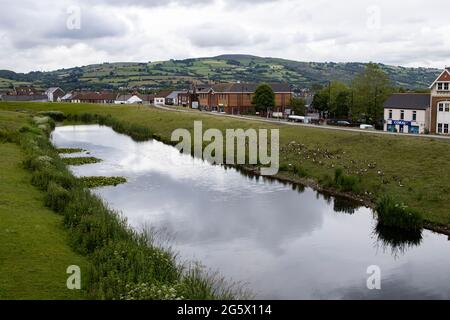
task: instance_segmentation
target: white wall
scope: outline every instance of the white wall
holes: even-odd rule
[[[384,127],[384,131],[388,131],[388,124],[392,124],[392,120],[401,120],[401,111],[404,110],[404,121],[412,122],[411,125],[419,127],[419,133],[421,134],[425,133],[425,129],[428,128],[428,120],[427,113],[429,109],[425,110],[421,110],[399,109],[384,109],[384,121],[385,119]],[[410,133],[408,126],[404,126],[404,133]],[[413,121],[413,112],[416,111],[417,115],[416,121]],[[397,132],[400,132],[400,125],[396,125]],[[389,111],[392,110],[392,119],[389,118]]]
[[[437,111],[436,132],[438,132],[438,128],[437,128],[439,123],[443,124],[443,128],[444,126],[444,124],[448,124],[450,127],[450,111],[445,111],[446,110],[444,106],[444,111],[440,111],[439,110],[439,104],[438,102]],[[443,101],[445,102],[442,103],[449,103],[450,105],[450,98],[448,102]]]
[[[165,98],[155,98],[154,100],[154,104],[157,105],[164,105],[165,103]]]

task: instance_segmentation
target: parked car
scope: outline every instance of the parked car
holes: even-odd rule
[[[361,124],[360,127],[360,129],[367,130],[373,130],[375,129],[373,125]]]
[[[335,123],[339,126],[351,126],[351,123],[347,121],[344,121],[340,120],[342,121],[337,121],[337,123]]]

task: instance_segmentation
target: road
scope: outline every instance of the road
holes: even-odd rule
[[[299,123],[283,121],[284,120],[267,119],[255,116],[250,116],[234,115],[211,112],[200,112],[201,114],[205,114],[214,116],[223,117],[233,118],[241,120],[247,120],[263,122],[280,125],[305,127],[317,129],[322,130],[326,130],[343,131],[360,133],[381,135],[394,136],[398,136],[416,138],[425,138],[441,140],[450,140],[450,136],[432,135],[423,135],[400,133],[396,133],[374,130],[365,130],[354,128],[337,127],[333,126],[321,125],[316,125]],[[152,105],[159,109],[173,112],[188,113],[197,113],[200,111],[194,111],[190,109],[185,109],[185,110],[159,105]]]

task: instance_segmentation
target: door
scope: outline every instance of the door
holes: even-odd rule
[[[409,130],[411,131],[408,131],[412,134],[419,134],[419,126],[411,126]]]

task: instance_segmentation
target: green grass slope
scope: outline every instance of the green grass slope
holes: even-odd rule
[[[85,296],[83,291],[69,291],[66,286],[67,277],[66,270],[71,265],[79,265],[83,271],[87,265],[85,259],[73,252],[68,243],[67,233],[63,230],[61,217],[44,207],[43,194],[30,184],[31,174],[20,165],[25,156],[18,145],[11,143],[0,142],[0,278],[0,299],[33,299],[81,299]],[[27,116],[15,113],[0,111],[0,129],[14,130],[26,123]]]

